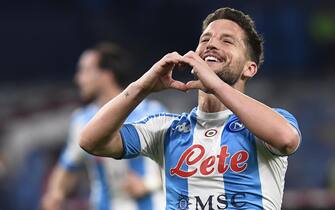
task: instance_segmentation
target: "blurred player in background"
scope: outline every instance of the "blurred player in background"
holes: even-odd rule
[[[162,197],[160,172],[157,164],[148,158],[137,158],[129,161],[125,160],[117,160],[95,157],[88,154],[79,147],[78,141],[79,133],[86,124],[95,114],[102,105],[120,93],[127,80],[126,76],[131,72],[131,61],[129,55],[120,47],[112,43],[101,43],[93,48],[87,50],[81,55],[75,77],[75,80],[79,88],[81,98],[86,102],[92,102],[87,105],[75,111],[72,117],[69,137],[67,145],[62,153],[58,163],[54,169],[49,181],[48,186],[42,201],[42,210],[63,210],[62,206],[70,192],[75,188],[79,174],[79,170],[86,168],[89,175],[91,188],[90,199],[91,208],[95,210],[145,210],[162,209],[164,204]],[[128,116],[127,121],[137,121],[149,114],[153,114],[165,111],[165,107],[154,101],[145,100]]]
[[[258,101],[244,94],[246,82],[254,76],[262,62],[263,56],[262,39],[256,31],[252,19],[240,11],[229,8],[222,8],[207,16],[203,23],[203,31],[195,52],[191,51],[182,56],[176,52],[168,54],[156,63],[139,79],[128,86],[122,93],[106,104],[88,124],[82,132],[80,144],[84,149],[94,154],[119,158],[131,158],[141,154],[151,157],[164,169],[164,174],[167,209],[281,209],[285,174],[287,167],[287,156],[297,150],[301,137],[297,122],[291,114],[282,109],[273,109]],[[166,89],[175,89],[185,91],[191,89],[198,89],[198,106],[190,112],[181,115],[167,114],[153,115],[138,123],[123,123],[127,117],[150,93]],[[185,83],[172,79],[172,70],[181,64],[186,64],[192,67],[197,80]],[[128,107],[121,111],[119,107]]]

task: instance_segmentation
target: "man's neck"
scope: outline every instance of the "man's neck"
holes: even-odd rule
[[[198,96],[198,104],[199,108],[201,111],[210,113],[214,112],[218,112],[223,111],[229,109],[213,94],[208,94],[200,90],[199,89]],[[244,86],[243,84],[239,82],[232,86],[232,88],[239,90],[240,92],[244,92]]]
[[[204,112],[209,112],[207,113],[223,111],[227,109],[224,105],[216,96],[212,94],[208,94],[200,90],[199,89],[198,103],[199,109]]]

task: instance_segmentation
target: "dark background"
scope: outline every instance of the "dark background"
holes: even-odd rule
[[[230,6],[241,9],[253,17],[259,31],[263,34],[266,41],[265,49],[266,59],[262,76],[277,78],[304,77],[321,78],[335,74],[330,69],[332,65],[331,55],[335,45],[334,10],[334,1],[329,0],[313,1],[235,1],[165,0],[126,1],[104,0],[72,0],[22,1],[14,0],[1,3],[0,12],[0,20],[1,32],[0,37],[1,55],[1,81],[5,82],[14,81],[39,80],[62,80],[71,78],[79,54],[86,48],[101,40],[110,40],[117,41],[134,51],[138,59],[138,71],[142,71],[167,52],[176,50],[182,54],[195,47],[200,33],[202,20],[206,17],[208,13],[222,6]]]

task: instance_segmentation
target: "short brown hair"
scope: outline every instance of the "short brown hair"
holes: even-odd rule
[[[257,33],[254,22],[249,15],[247,15],[240,11],[231,8],[225,7],[226,8],[221,8],[210,14],[209,14],[203,22],[202,30],[204,31],[210,23],[216,20],[223,19],[231,20],[237,24],[243,29],[246,34],[247,38],[246,43],[250,59],[256,63],[260,67],[264,60],[263,43],[263,39],[261,35]]]

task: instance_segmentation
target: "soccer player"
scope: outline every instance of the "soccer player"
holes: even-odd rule
[[[98,210],[148,210],[161,209],[164,204],[162,200],[161,179],[159,167],[156,163],[148,158],[138,158],[130,160],[115,160],[108,158],[101,158],[89,155],[79,147],[78,140],[79,132],[94,115],[102,105],[120,93],[124,84],[125,78],[130,71],[130,65],[131,60],[125,50],[118,46],[112,43],[102,43],[92,48],[87,50],[81,55],[78,66],[78,70],[75,76],[75,80],[79,88],[81,98],[85,101],[91,101],[93,102],[75,111],[73,115],[70,129],[70,133],[67,145],[61,155],[60,159],[51,176],[47,190],[42,200],[42,208],[45,210],[61,210],[66,198],[70,191],[74,189],[76,179],[79,175],[79,170],[87,168],[90,179],[91,190],[90,197],[91,209]],[[132,112],[127,119],[129,121],[135,121],[139,120],[148,114],[153,114],[165,111],[165,107],[154,101],[144,100]]]
[[[301,137],[296,119],[288,112],[282,109],[274,109],[244,94],[246,82],[256,74],[263,59],[262,39],[256,31],[252,19],[240,11],[229,8],[221,8],[210,14],[203,22],[203,30],[195,52],[191,51],[182,56],[176,52],[167,54],[140,78],[128,86],[122,93],[106,104],[88,124],[81,134],[80,146],[92,154],[117,158],[131,158],[140,155],[148,156],[157,162],[163,168],[166,196],[166,209],[281,209],[285,174],[287,167],[287,156],[293,153],[298,147]],[[161,114],[153,115],[137,123],[124,123],[127,116],[150,93],[166,89],[175,89],[183,91],[191,89],[199,89],[198,106],[189,113],[179,115],[171,114]],[[171,75],[175,68],[186,64],[191,66],[196,80],[185,83],[173,79]]]

